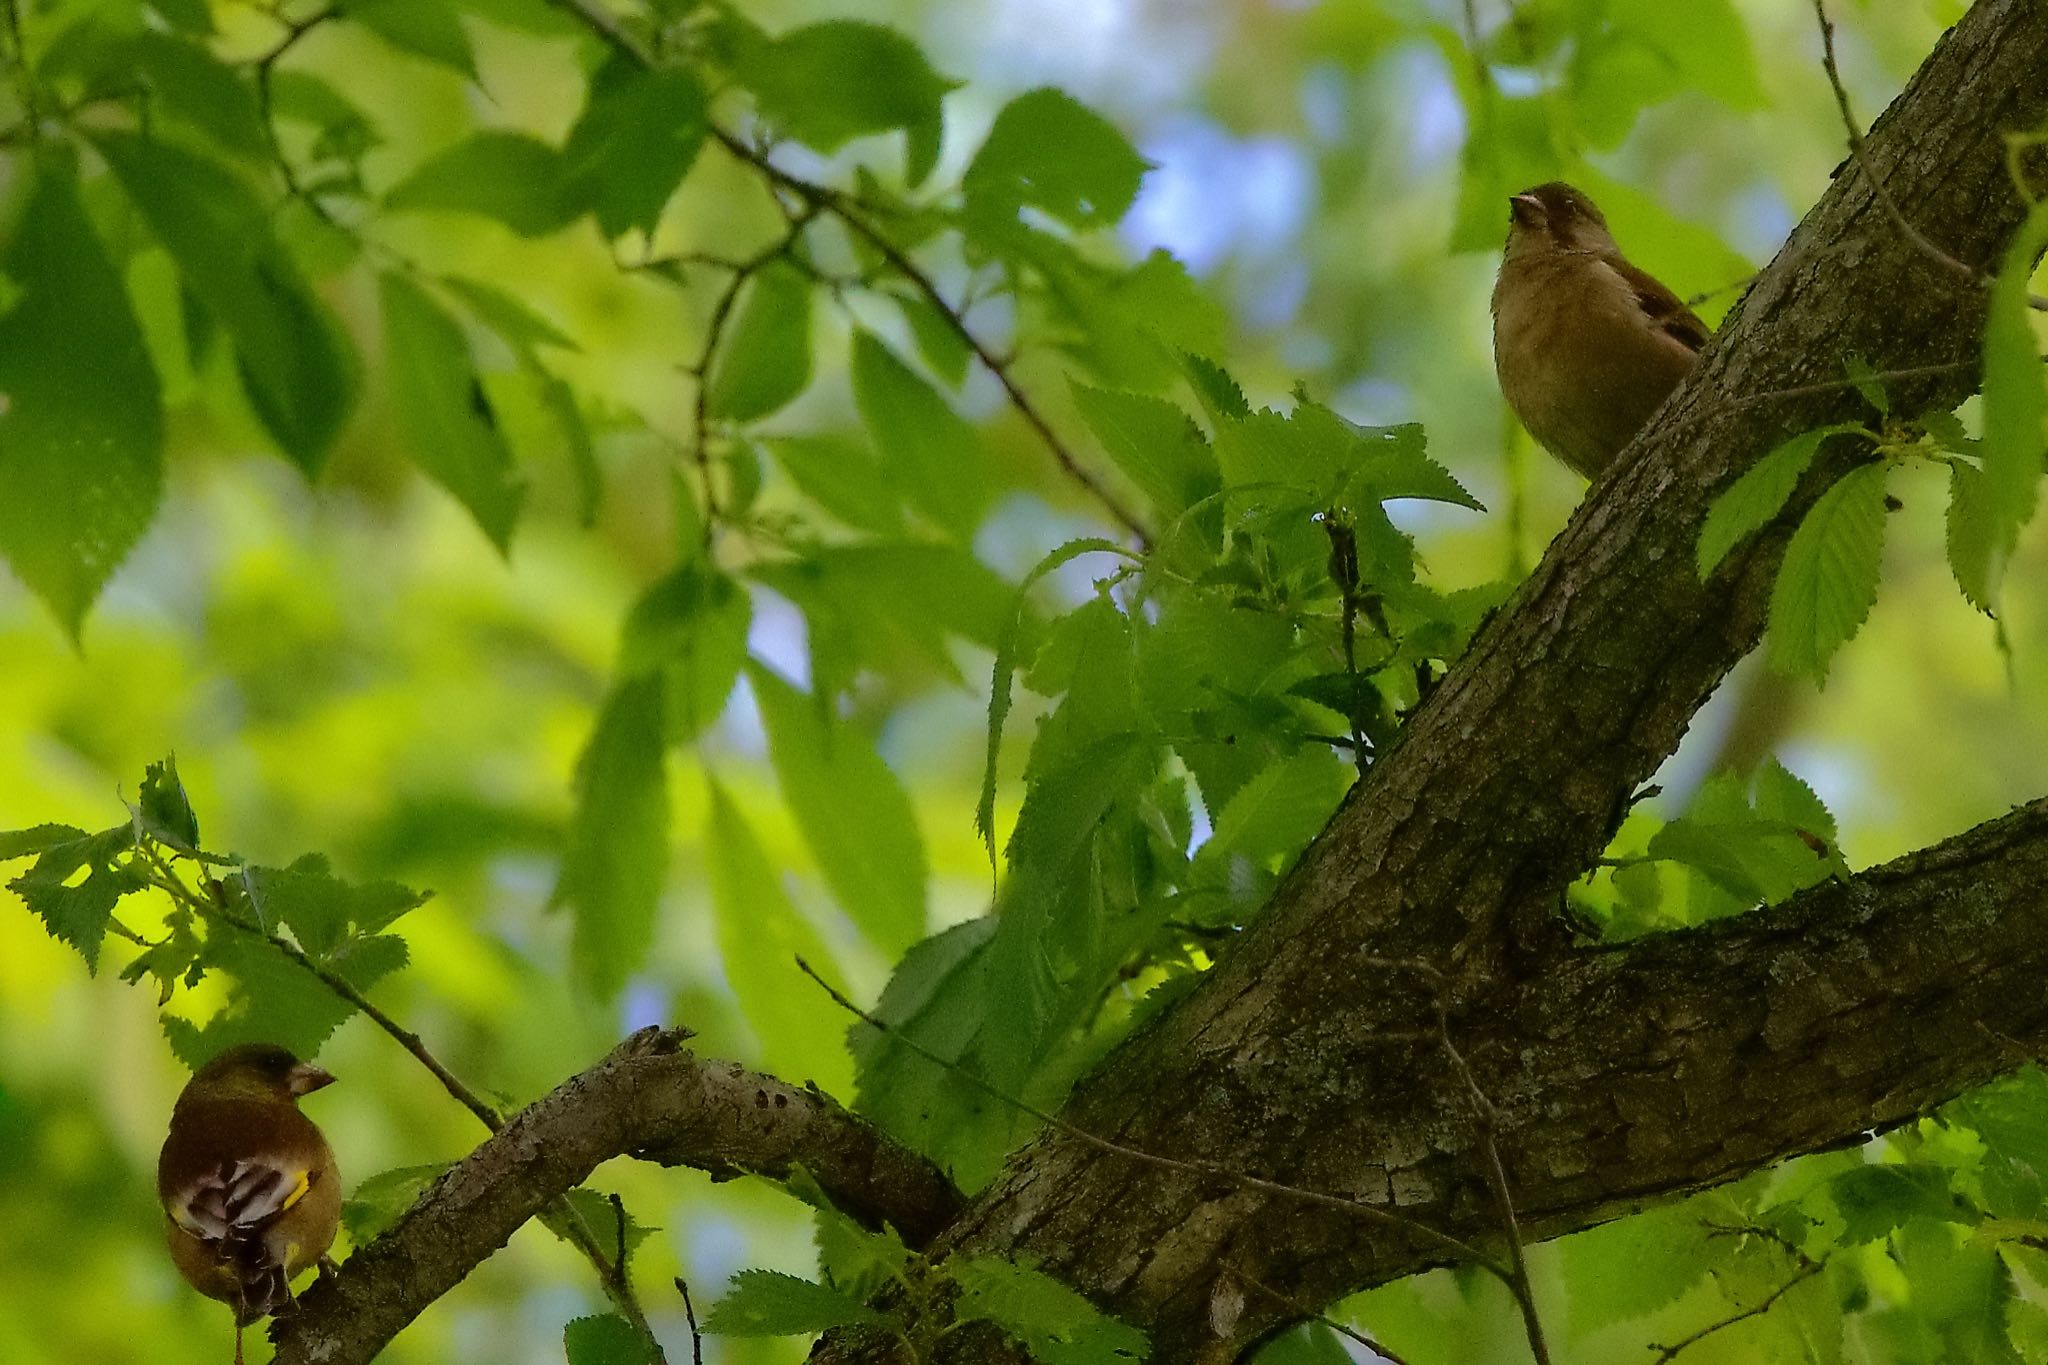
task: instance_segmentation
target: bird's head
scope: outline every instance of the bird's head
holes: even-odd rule
[[[294,1100],[334,1082],[332,1075],[320,1067],[301,1060],[282,1046],[257,1043],[228,1048],[197,1070],[181,1098],[276,1098]]]
[[[1563,182],[1547,182],[1509,197],[1511,219],[1507,250],[1511,256],[1534,250],[1611,251],[1616,247],[1601,211],[1584,193]]]

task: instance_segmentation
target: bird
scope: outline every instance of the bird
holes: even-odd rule
[[[1690,371],[1710,332],[1671,289],[1624,258],[1601,212],[1589,197],[1569,184],[1552,181],[1509,196],[1510,224],[1504,255],[1491,300],[1496,374],[1509,407],[1536,441],[1589,481],[1604,471]]]
[[[309,1266],[331,1267],[325,1256],[337,1233],[342,1187],[333,1152],[319,1128],[298,1109],[298,1099],[333,1082],[330,1073],[277,1045],[258,1043],[228,1048],[199,1068],[176,1100],[158,1165],[158,1192],[165,1216],[165,1234],[174,1265],[196,1290],[233,1307],[236,1327],[235,1365],[242,1365],[242,1330],[247,1324],[296,1303],[290,1280]]]

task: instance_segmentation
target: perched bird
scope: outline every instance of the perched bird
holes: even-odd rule
[[[1502,264],[1492,296],[1496,373],[1508,404],[1535,440],[1587,479],[1596,478],[1644,425],[1691,368],[1709,330],[1668,287],[1624,259],[1599,210],[1581,191],[1553,181],[1510,196],[1511,221]]]
[[[297,1099],[331,1083],[333,1076],[276,1045],[252,1044],[228,1049],[199,1069],[177,1099],[159,1160],[158,1185],[171,1257],[184,1278],[202,1293],[228,1303],[235,1311],[237,1365],[242,1365],[242,1327],[293,1302],[292,1276],[323,1259],[336,1234],[341,1201],[340,1181],[332,1152],[319,1129],[298,1110]]]

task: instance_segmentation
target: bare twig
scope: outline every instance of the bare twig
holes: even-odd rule
[[[843,1009],[923,1059],[955,1075],[997,1101],[1087,1146],[1145,1164],[1219,1180],[1233,1185],[1340,1211],[1419,1236],[1507,1282],[1513,1272],[1478,1248],[1419,1222],[1366,1201],[1246,1175],[1218,1162],[1164,1156],[1101,1137],[997,1087],[969,1069],[934,1052],[852,1002],[799,956],[795,959],[798,968]]]
[[[1884,213],[1913,248],[1963,281],[1982,287],[1992,284],[1994,276],[1954,257],[1919,230],[1907,217],[1869,161],[1860,125],[1854,114],[1837,64],[1834,42],[1834,26],[1825,9],[1825,0],[1812,0],[1823,43],[1823,64],[1845,129],[1852,160],[1858,166]],[[2030,308],[2048,312],[2048,298],[2030,294],[2026,297]]]
[[[698,1325],[690,1292],[685,1279],[678,1275],[673,1281],[683,1300],[686,1318],[691,1336],[693,1365],[703,1365],[702,1344],[701,1333]]]
[[[273,98],[273,75],[276,64],[313,30],[337,17],[340,11],[330,6],[297,20],[289,20],[280,15],[272,15],[285,29],[283,36],[254,62],[259,111],[265,135],[289,196],[304,202],[314,214],[330,224],[335,221],[317,197],[306,192],[283,146],[275,118]]]

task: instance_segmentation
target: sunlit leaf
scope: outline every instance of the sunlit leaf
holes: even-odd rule
[[[224,165],[172,143],[132,133],[100,134],[97,144],[157,238],[171,252],[185,286],[234,339],[238,369],[253,409],[287,455],[309,475],[315,475],[355,401],[358,363],[339,326],[273,236],[270,214],[240,176]]]
[[[894,957],[923,936],[925,923],[926,863],[923,843],[907,793],[858,727],[830,717],[827,703],[798,690],[758,663],[748,673],[767,730],[770,754],[786,800],[839,903],[877,946]]]
[[[549,235],[573,222],[582,209],[564,189],[564,159],[556,149],[528,135],[495,131],[477,132],[429,159],[387,194],[383,203],[388,210],[438,210],[470,214],[495,220],[522,236],[535,237]]]
[[[473,80],[477,78],[474,48],[457,12],[444,0],[346,0],[342,11],[347,18],[368,28],[395,47],[450,68]]]
[[[1839,424],[1795,435],[1762,458],[1716,498],[1702,527],[1696,551],[1697,567],[1704,580],[1736,545],[1777,516],[1828,436],[1862,429],[1855,424]]]
[[[571,962],[577,982],[598,997],[611,998],[642,964],[652,944],[656,912],[667,869],[669,816],[663,724],[664,699],[661,678],[649,675],[622,683],[607,701],[576,767],[576,811],[569,828],[552,903],[568,905],[576,915]]]
[[[880,1315],[838,1291],[782,1272],[755,1269],[738,1272],[728,1293],[711,1306],[701,1326],[707,1334],[722,1336],[765,1336],[810,1335],[838,1326],[877,1321]]]
[[[2037,261],[2048,246],[2048,200],[2036,204],[2008,247],[1993,287],[1984,335],[1983,412],[1984,491],[1992,526],[1988,568],[1989,598],[1995,603],[2007,562],[2023,528],[2035,512],[2048,442],[2048,368],[2043,367],[2027,301],[2029,283]]]
[[[743,288],[732,327],[723,340],[707,383],[706,410],[711,417],[740,422],[756,420],[779,410],[804,390],[811,378],[812,287],[808,278],[790,262],[774,261],[755,274]]]
[[[461,502],[494,545],[505,552],[525,495],[494,412],[476,374],[461,327],[422,289],[398,273],[387,273],[381,279],[388,381],[416,463]]]
[[[1024,205],[1040,209],[1078,228],[1106,227],[1120,220],[1135,198],[1148,162],[1135,151],[1119,130],[1100,115],[1057,89],[1041,88],[1016,97],[1003,107],[961,181],[972,211],[1008,216]]]
[[[0,553],[75,639],[92,602],[150,524],[162,492],[163,425],[158,382],[122,282],[81,207],[72,170],[53,156],[36,167],[26,206],[0,252],[0,268],[16,288],[11,306],[0,317],[0,396]]]

